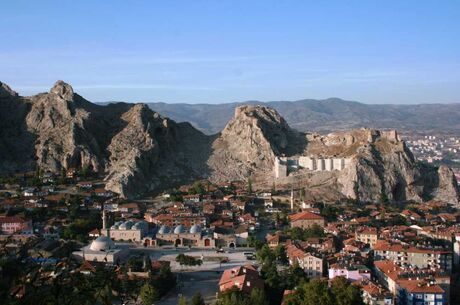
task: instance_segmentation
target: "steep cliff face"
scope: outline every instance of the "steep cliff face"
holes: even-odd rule
[[[0,82],[0,172],[11,172],[17,170],[23,171],[33,167],[35,160],[35,153],[34,148],[35,136],[29,132],[25,120],[26,116],[30,109],[30,104],[5,84]]]
[[[58,171],[62,168],[77,167],[82,165],[89,166],[97,171],[101,170],[101,160],[99,159],[100,151],[96,141],[92,135],[91,131],[87,131],[84,123],[90,119],[90,113],[84,107],[84,103],[89,103],[74,93],[71,86],[59,80],[51,89],[49,93],[40,94],[30,99],[31,109],[26,118],[26,121],[29,131],[37,136],[35,145],[37,161],[38,166],[54,171]]]
[[[379,131],[366,129],[353,131],[354,137],[358,134],[361,139],[358,143],[353,143],[352,146],[359,145],[354,154],[348,151],[352,158],[350,164],[338,175],[338,181],[342,186],[342,193],[348,197],[355,198],[366,201],[393,200],[422,200],[423,188],[419,183],[422,175],[420,168],[415,161],[413,156],[402,141],[394,134],[383,133]],[[347,150],[347,146],[343,147]]]
[[[124,197],[130,197],[140,195],[145,192],[174,185],[182,181],[190,181],[197,178],[202,178],[208,175],[206,164],[210,139],[186,123],[178,124],[152,111],[144,104],[138,104],[122,115],[122,120],[126,122],[126,126],[114,136],[108,148],[109,154],[107,182],[106,188],[120,194]]]
[[[293,154],[302,150],[306,140],[305,136],[290,128],[283,118],[274,110],[270,108],[257,106],[240,106],[235,109],[235,115],[212,145],[213,151],[208,163],[213,170],[212,178],[217,181],[221,181],[239,179],[245,179],[253,173],[257,171],[271,171],[275,160],[275,156],[286,154]]]

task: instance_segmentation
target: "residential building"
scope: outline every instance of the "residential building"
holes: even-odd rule
[[[260,276],[258,271],[254,267],[250,265],[245,265],[228,269],[224,271],[219,282],[219,291],[221,292],[225,291],[229,289],[236,288],[241,291],[245,293],[250,294],[252,290],[256,288],[262,290],[264,289],[264,281]]]
[[[388,290],[383,287],[372,282],[370,282],[361,287],[362,295],[364,303],[368,305],[394,305],[394,298],[392,294]]]
[[[32,221],[30,220],[25,220],[24,218],[16,216],[8,216],[4,217],[0,217],[0,226],[1,234],[7,234],[5,235],[16,234],[32,234],[33,232]]]
[[[298,213],[289,216],[291,222],[291,226],[292,228],[296,227],[304,229],[309,228],[315,224],[320,226],[323,227],[325,226],[325,220],[322,216],[306,211]]]
[[[448,304],[450,281],[449,277],[433,269],[419,270],[407,270],[400,267],[393,261],[383,260],[374,262],[376,279],[396,297],[398,305],[444,305]]]
[[[370,269],[363,265],[350,265],[341,263],[332,264],[329,268],[328,273],[329,280],[339,276],[341,276],[353,282],[356,281],[360,282],[361,281],[369,281],[371,278],[371,273]]]
[[[369,244],[372,248],[377,243],[378,237],[378,232],[377,228],[371,227],[365,227],[357,230],[356,229],[355,236],[355,240],[360,241],[366,244]]]
[[[425,268],[429,267],[438,268],[448,271],[452,271],[452,263],[453,255],[451,250],[430,249],[426,248],[420,248],[408,245],[404,245],[400,243],[385,241],[387,240],[379,240],[373,248],[374,250],[374,260],[390,260],[394,261],[401,266],[416,266],[419,268]]]

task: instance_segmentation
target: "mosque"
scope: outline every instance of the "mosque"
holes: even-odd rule
[[[105,210],[103,210],[103,222],[102,235],[98,237],[94,240],[88,245],[82,248],[78,251],[73,252],[73,255],[81,259],[89,261],[105,262],[111,264],[116,264],[119,262],[126,260],[129,255],[130,251],[129,246],[116,244],[109,236],[111,237],[110,230],[107,226],[107,218]]]
[[[216,246],[215,241],[213,236],[202,230],[200,224],[195,224],[188,230],[182,225],[178,225],[172,230],[168,227],[164,225],[160,227],[156,234],[154,238],[146,237],[143,241],[144,245],[149,246],[161,246],[165,245],[184,246],[196,247],[209,248],[213,248]]]
[[[135,222],[131,220],[125,221],[119,221],[110,227],[109,233],[111,239],[119,241],[125,241],[142,242],[143,238],[147,236],[149,232],[148,227],[149,227],[147,222],[142,220],[142,221]],[[104,229],[102,234],[105,235]]]

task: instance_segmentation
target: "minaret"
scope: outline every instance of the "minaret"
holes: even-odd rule
[[[292,187],[291,189],[291,194],[290,201],[291,207],[291,211],[294,211],[294,192]]]
[[[102,217],[103,224],[102,229],[102,235],[104,235],[110,237],[109,229],[107,223],[107,216],[106,211],[103,206]]]

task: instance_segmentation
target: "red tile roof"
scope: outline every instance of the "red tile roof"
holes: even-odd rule
[[[291,221],[306,220],[319,220],[324,219],[322,216],[306,211],[298,213],[289,216]]]
[[[253,288],[257,288],[263,290],[264,286],[264,282],[259,275],[258,271],[254,267],[250,265],[245,265],[225,270],[221,277],[219,283],[220,291],[224,291],[236,287],[240,290],[249,293],[251,292]]]

